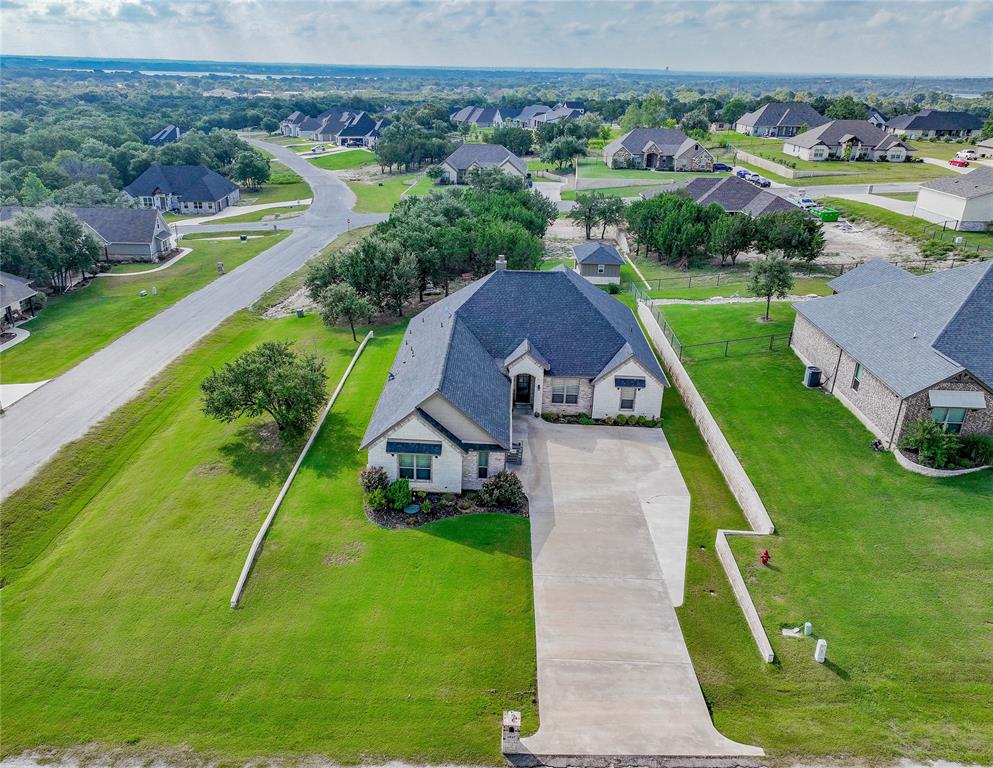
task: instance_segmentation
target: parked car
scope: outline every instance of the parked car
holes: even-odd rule
[[[716,171],[729,172],[733,170],[733,167],[725,163],[718,162],[713,164],[713,170]]]
[[[745,169],[739,169],[735,175],[740,178],[747,179],[750,175],[754,175],[751,172]]]
[[[976,160],[978,157],[976,152],[972,149],[968,149],[957,152],[956,157],[963,160]]]
[[[761,177],[757,173],[751,172],[746,172],[743,178],[747,181],[754,183],[758,181]]]
[[[811,198],[805,197],[791,196],[789,200],[804,210],[809,210],[816,207],[818,205]]]
[[[949,161],[949,164],[956,167],[967,167],[971,164],[966,160],[956,158]]]
[[[759,184],[758,185],[763,188],[771,186],[771,181],[763,177],[759,176],[757,180],[753,183]]]
[[[316,153],[323,152],[325,151],[325,147],[322,145],[316,145],[312,147],[311,151]]]

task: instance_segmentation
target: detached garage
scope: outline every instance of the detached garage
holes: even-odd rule
[[[922,185],[916,203],[914,216],[928,220],[945,222],[953,229],[965,231],[985,231],[993,221],[993,168],[976,168],[967,174],[936,179]]]

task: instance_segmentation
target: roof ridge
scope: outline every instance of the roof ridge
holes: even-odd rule
[[[935,346],[952,323],[957,319],[963,308],[972,298],[978,291],[985,281],[993,276],[993,260],[984,262],[986,268],[966,295],[936,335],[931,343],[931,347],[941,354],[948,356]],[[957,365],[962,365],[956,361]]]

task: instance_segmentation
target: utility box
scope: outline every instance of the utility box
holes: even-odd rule
[[[803,379],[804,386],[808,388],[820,388],[822,372],[820,368],[816,366],[806,366]]]
[[[521,713],[518,711],[504,711],[503,716],[501,734],[501,750],[503,754],[517,754],[521,752],[520,736],[521,720]]]
[[[825,663],[827,650],[827,641],[823,638],[817,640],[815,648],[814,659],[817,663]]]

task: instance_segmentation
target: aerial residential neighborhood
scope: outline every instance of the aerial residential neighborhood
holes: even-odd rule
[[[993,5],[968,0],[688,3],[295,0],[281,3],[49,0],[0,7],[0,768],[161,768],[395,766],[402,768],[960,768],[993,765],[993,75]]]

